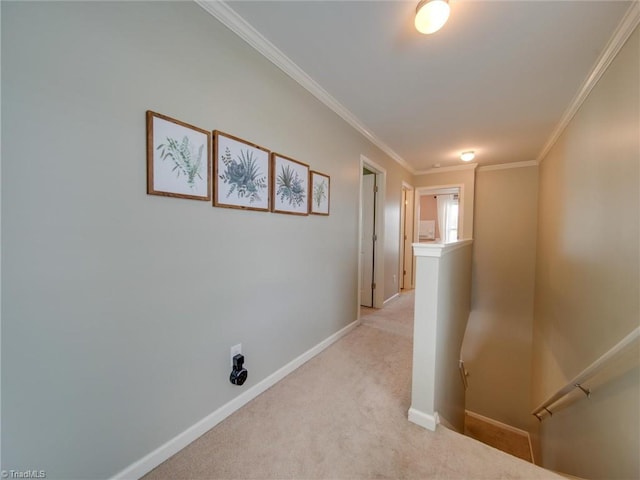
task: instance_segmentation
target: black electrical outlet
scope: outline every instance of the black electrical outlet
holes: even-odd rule
[[[247,378],[248,374],[247,370],[243,367],[244,361],[244,357],[242,354],[238,354],[233,357],[233,369],[230,376],[230,382],[235,385],[243,385]]]

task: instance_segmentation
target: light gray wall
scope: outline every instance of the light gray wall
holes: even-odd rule
[[[384,300],[389,299],[400,292],[400,239],[401,217],[402,189],[402,181],[410,183],[412,176],[408,175],[406,171],[394,166],[394,168],[387,170],[386,178],[387,182],[385,197],[385,227],[384,270],[385,285],[384,296]]]
[[[2,469],[46,469],[49,478],[102,478],[111,476],[174,437],[245,390],[229,384],[229,347],[242,342],[251,386],[356,319],[359,161],[361,153],[386,168],[388,174],[387,211],[399,210],[401,181],[412,177],[327,108],[196,5],[183,2],[2,3]],[[220,129],[299,160],[331,176],[331,215],[303,217],[215,208],[208,203],[146,195],[145,112],[148,108],[206,129]],[[397,266],[399,253],[392,247],[384,261]],[[392,214],[386,223],[391,231],[397,222]]]
[[[436,357],[436,336],[438,295],[437,286],[440,263],[439,258],[417,254],[415,258],[415,292],[412,369],[411,402],[411,408],[430,416],[434,423],[435,405]]]
[[[473,272],[472,307],[462,351],[462,357],[469,372],[466,409],[528,431],[533,418],[530,413],[531,353],[535,267],[538,174],[536,166],[495,170],[478,170],[476,175],[475,202],[475,235],[473,247]]]
[[[436,332],[436,347],[435,408],[443,420],[447,421],[449,425],[462,433],[464,429],[464,415],[466,400],[466,394],[463,381],[459,369],[463,340],[468,322],[471,302],[472,245],[466,245],[441,258],[438,292],[438,312]]]
[[[540,166],[540,178],[533,350],[532,406],[538,404],[612,347],[638,325],[640,317],[640,259],[639,254],[640,190],[640,33],[637,27]],[[592,397],[559,411],[541,424],[540,437],[543,463],[546,467],[586,478],[638,478],[640,474],[638,454],[640,447],[640,391],[638,366],[633,370],[593,392]]]
[[[435,430],[434,417],[437,412],[446,426],[462,432],[464,427],[465,389],[459,370],[460,353],[469,315],[471,291],[471,258],[472,246],[470,242],[461,245],[423,244],[414,246],[416,258],[416,278],[411,407],[409,418],[416,423]]]

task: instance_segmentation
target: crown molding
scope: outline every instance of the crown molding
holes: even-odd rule
[[[628,9],[593,68],[591,73],[587,78],[572,101],[541,151],[535,160],[540,164],[555,144],[599,80],[640,22],[640,2],[634,1]]]
[[[426,170],[420,171],[415,172],[414,175],[425,175],[442,173],[454,171],[469,170],[474,170],[479,165],[476,163],[469,163],[471,164],[458,165],[447,167],[431,168]]]
[[[478,172],[485,171],[500,170],[507,169],[529,167],[537,166],[540,164],[536,160],[524,161],[510,163],[498,164],[478,167]]]
[[[222,0],[194,0],[198,5],[218,20],[286,74],[308,91],[329,108],[337,114],[366,138],[409,172],[415,175],[415,169],[408,164],[404,159],[375,135],[353,114],[324,89],[282,52]]]

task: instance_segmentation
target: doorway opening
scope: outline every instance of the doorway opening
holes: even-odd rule
[[[384,263],[382,255],[384,251],[384,196],[386,181],[386,170],[365,157],[361,155],[360,175],[359,247],[358,290],[358,307],[363,306],[375,308],[382,308],[384,299]]]
[[[406,290],[410,290],[414,288],[414,264],[412,244],[414,240],[413,228],[414,224],[414,188],[403,181],[402,186],[401,213],[400,250],[400,261],[398,278],[400,279],[400,291]]]
[[[374,279],[376,259],[375,255],[376,231],[376,217],[375,219],[377,189],[375,172],[368,169],[365,166],[362,171],[362,195],[361,199],[362,215],[361,244],[361,248],[360,252],[361,262],[360,305],[367,307],[373,307],[374,300],[373,298],[376,285]]]
[[[417,242],[449,243],[464,238],[461,230],[462,224],[462,211],[460,207],[462,204],[463,188],[462,184],[453,186],[431,187],[418,189],[415,202],[416,214],[415,228],[417,233],[416,237]]]

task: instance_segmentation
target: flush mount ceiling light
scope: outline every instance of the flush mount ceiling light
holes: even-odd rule
[[[463,161],[468,162],[474,159],[475,158],[475,154],[474,151],[465,151],[467,152],[463,152],[460,156],[460,159]]]
[[[432,34],[439,30],[446,22],[449,16],[450,8],[448,4],[448,0],[421,0],[418,4],[416,9],[415,24],[416,29],[421,33],[426,34]]]

